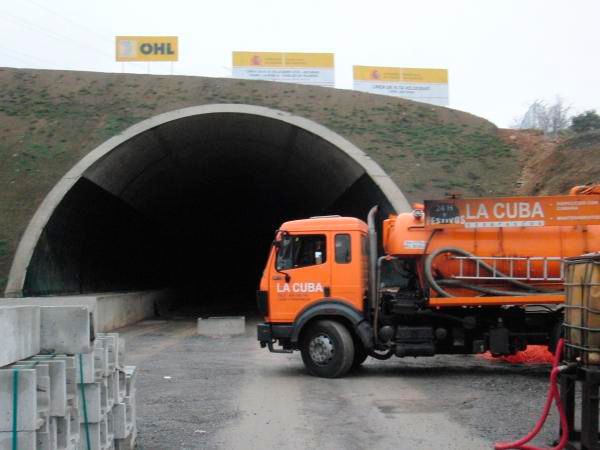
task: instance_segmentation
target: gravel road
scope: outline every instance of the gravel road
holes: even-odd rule
[[[433,358],[377,360],[369,358],[361,369],[345,378],[333,380],[315,378],[306,374],[298,353],[290,355],[272,354],[258,347],[255,337],[255,322],[249,321],[245,336],[226,338],[208,338],[195,336],[195,322],[191,320],[155,321],[144,322],[119,330],[126,339],[128,363],[139,366],[138,391],[138,414],[139,446],[143,450],[280,448],[287,449],[454,449],[459,450],[490,449],[495,441],[520,437],[531,428],[541,409],[545,396],[549,371],[548,366],[523,367],[487,361],[475,356],[441,356]],[[557,418],[553,416],[538,442],[548,446],[557,435]]]

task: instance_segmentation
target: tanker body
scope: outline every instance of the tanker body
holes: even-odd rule
[[[563,290],[563,258],[589,253],[600,249],[600,225],[572,226],[541,226],[506,228],[500,227],[465,228],[427,228],[422,210],[418,209],[411,213],[405,213],[384,221],[383,228],[384,253],[402,259],[414,258],[423,269],[422,275],[429,285],[429,297],[442,306],[457,304],[456,300],[441,302],[440,298],[479,296],[478,302],[489,305],[498,299],[489,299],[492,290],[503,296],[505,291],[525,296],[528,292],[537,295],[535,301],[550,299],[553,304],[556,300],[543,294],[551,294]],[[478,289],[465,289],[466,285]],[[510,303],[520,299],[511,298]],[[480,294],[489,294],[482,298]],[[504,304],[508,299],[501,299]]]
[[[327,377],[339,377],[368,358],[387,359],[393,356],[432,356],[436,354],[469,354],[490,351],[495,355],[513,354],[531,344],[548,345],[552,350],[560,335],[562,318],[564,258],[600,250],[600,194],[578,191],[569,196],[490,199],[449,199],[416,205],[412,212],[403,213],[383,221],[381,240],[377,237],[376,207],[369,213],[368,225],[357,219],[337,216],[312,218],[284,223],[278,231],[258,291],[258,304],[266,322],[258,325],[258,338],[262,346],[276,352],[299,351],[310,374]]]

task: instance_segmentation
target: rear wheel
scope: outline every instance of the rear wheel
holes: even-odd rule
[[[346,374],[352,366],[354,361],[355,353],[354,343],[351,334],[345,326],[338,322],[327,320],[320,320],[309,326],[307,330],[303,332],[300,344],[302,358],[305,365],[310,374],[321,377],[330,378],[340,377]]]

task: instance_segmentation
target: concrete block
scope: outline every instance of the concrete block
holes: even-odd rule
[[[108,376],[111,372],[109,368],[108,359],[108,348],[103,346],[101,342],[95,341],[94,346],[94,359],[95,369],[99,374],[102,377]]]
[[[115,450],[133,450],[136,448],[137,430],[134,429],[128,437],[124,439],[115,439]]]
[[[118,365],[118,336],[114,335],[110,336],[103,334],[102,335],[98,335],[95,344],[102,347],[106,349],[107,359],[107,365],[108,373],[112,373]]]
[[[91,423],[87,424],[87,430],[89,433],[91,447],[88,449],[86,433],[86,425],[82,423],[79,430],[80,438],[78,449],[81,450],[105,450],[107,443],[107,423],[105,418],[104,420],[97,423]]]
[[[98,330],[97,309],[97,300],[95,296],[53,296],[51,297],[29,297],[14,299],[16,298],[4,298],[0,299],[0,306],[8,305],[17,306],[82,306],[87,308],[92,317],[94,330]]]
[[[126,398],[124,402],[127,408],[126,415],[127,424],[129,428],[134,429],[136,428],[137,418],[136,401],[135,396],[131,396]]]
[[[115,378],[115,384],[116,390],[115,403],[119,403],[123,401],[126,395],[126,385],[127,381],[125,372],[122,370],[118,370],[114,372]]]
[[[113,361],[116,368],[122,368],[125,364],[125,340],[119,336],[119,333],[97,333],[96,335],[98,339],[109,339],[113,345],[117,350],[114,356]]]
[[[103,416],[107,413],[110,408],[109,409],[108,389],[108,385],[107,380],[108,379],[104,378],[99,382],[98,382],[100,386],[100,395],[101,415]]]
[[[118,383],[118,377],[114,371],[106,378],[107,390],[107,410],[111,410],[115,403],[118,390],[118,385],[115,384]]]
[[[0,306],[0,343],[0,367],[6,366],[22,359],[25,359],[40,352],[40,308],[35,306]]]
[[[41,308],[41,326],[40,345],[42,349],[49,353],[61,353],[70,354],[87,353],[91,351],[92,340],[90,315],[86,307],[76,306],[45,306]]]
[[[126,377],[126,398],[134,395],[135,391],[137,376],[138,371],[136,366],[124,366],[124,370]]]
[[[40,426],[37,410],[37,375],[34,369],[19,370],[17,375],[18,377],[18,392],[13,391],[15,370],[10,369],[0,370],[0,432],[10,432],[13,428],[13,403],[16,396],[17,404],[17,431],[36,431]]]
[[[124,403],[119,403],[114,406],[112,415],[113,419],[114,433],[114,439],[126,439],[131,433],[133,429],[134,423],[132,413],[132,408],[130,404],[123,402]]]
[[[90,423],[96,423],[101,421],[105,411],[105,405],[103,405],[103,398],[103,384],[105,383],[99,382],[87,383],[79,386],[81,390],[82,385],[85,395],[85,401],[87,409],[87,421]],[[79,417],[80,423],[84,423],[85,419],[83,397],[81,393],[78,396],[78,408],[80,412]]]
[[[79,408],[75,407],[71,407],[69,417],[70,417],[69,430],[69,439],[71,448],[75,448],[80,440],[81,439],[80,432],[80,412]]]
[[[39,430],[36,432],[37,448],[39,450],[57,450],[57,433],[56,422],[52,420],[47,421],[47,426],[45,430]]]
[[[230,336],[243,335],[245,332],[245,316],[229,316],[227,317],[210,317],[206,319],[199,318],[197,324],[197,334],[202,336],[215,337]]]
[[[81,383],[80,361],[83,368],[83,383],[92,383],[100,380],[104,374],[104,367],[103,359],[104,353],[102,348],[98,353],[95,349],[91,352],[78,355],[75,359],[77,383]]]
[[[106,429],[107,433],[105,442],[105,446],[110,447],[114,446],[114,419],[113,415],[112,410],[108,412],[107,411],[106,418],[107,427]]]
[[[117,335],[118,341],[118,368],[122,368],[125,364],[126,360],[125,353],[126,355],[125,339]]]
[[[50,419],[56,423],[57,447],[62,450],[68,448],[71,444],[71,434],[70,427],[71,423],[70,416],[70,410],[62,417],[53,417]]]
[[[18,432],[16,437],[17,447],[20,450],[37,450],[37,437],[35,431],[21,431],[23,432]],[[12,432],[0,432],[0,450],[13,450],[13,441],[14,437]]]
[[[25,361],[26,362],[14,364],[9,368],[21,370],[26,370],[33,369],[36,373],[36,387],[37,395],[36,410],[40,421],[45,430],[48,424],[48,418],[50,414],[50,398],[51,400],[49,366],[45,364],[35,362]]]
[[[66,361],[47,356],[42,355],[33,357],[28,361],[31,361],[48,365],[50,380],[50,416],[63,416],[66,414],[67,406],[67,390],[66,367]]]

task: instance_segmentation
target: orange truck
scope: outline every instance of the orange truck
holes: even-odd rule
[[[451,198],[415,205],[412,212],[391,216],[382,222],[382,230],[377,230],[377,206],[369,212],[367,223],[352,217],[326,216],[286,222],[277,231],[257,295],[258,308],[266,320],[257,327],[258,341],[272,352],[287,353],[299,350],[309,374],[323,377],[339,377],[363,363],[368,356],[378,359],[443,354],[471,354],[489,351],[496,356],[513,354],[532,344],[554,346],[560,336],[564,302],[563,259],[600,250],[600,189],[594,186],[574,187],[569,195],[546,197],[517,197],[469,199]]]

